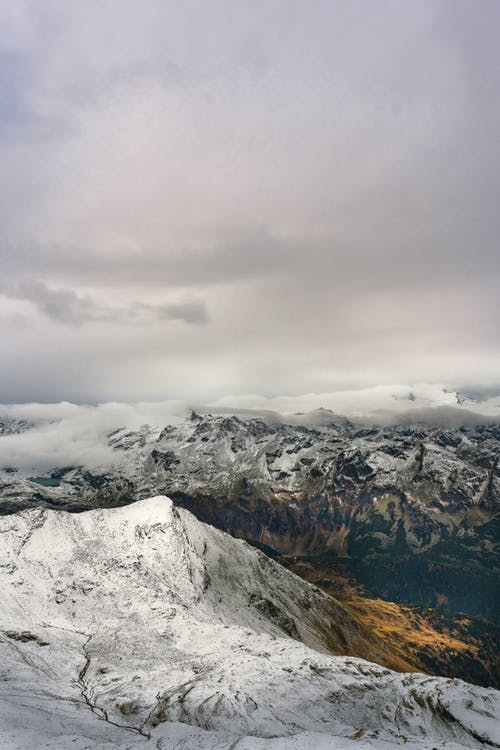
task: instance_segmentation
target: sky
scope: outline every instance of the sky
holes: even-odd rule
[[[184,399],[223,403],[255,393],[270,398],[421,382],[496,392],[500,385],[499,275],[500,99],[500,4],[493,0],[186,0],[181,3],[164,0],[0,0],[0,403],[67,401],[82,403]]]

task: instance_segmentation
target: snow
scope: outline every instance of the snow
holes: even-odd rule
[[[418,507],[438,505],[453,494],[457,512],[467,510],[479,501],[490,481],[490,470],[498,451],[498,434],[495,429],[445,430],[431,426],[381,428],[364,431],[336,420],[314,427],[284,424],[267,424],[260,420],[217,416],[179,421],[164,428],[142,426],[134,430],[123,428],[106,433],[104,450],[109,466],[95,467],[85,449],[77,457],[79,440],[63,430],[54,447],[47,432],[31,429],[18,435],[0,436],[2,506],[13,510],[38,504],[41,495],[54,507],[80,507],[129,501],[163,491],[180,491],[190,495],[228,496],[240,478],[273,493],[300,493],[315,474],[328,489],[329,477],[337,476],[345,460],[367,465],[374,473],[374,480],[378,486],[399,486]],[[27,479],[34,473],[15,461],[18,455],[9,453],[8,445],[13,446],[12,439],[18,447],[38,451],[60,480],[58,486],[41,486]],[[416,488],[413,481],[418,466],[417,451],[422,449],[423,474]],[[99,453],[99,440],[88,426],[85,440]],[[69,457],[61,447],[61,441],[69,443],[76,453],[70,457],[77,463],[64,463]],[[57,422],[49,428],[57,433]]]
[[[108,437],[113,431],[136,432],[145,424],[151,425],[154,432],[167,424],[179,425],[191,412],[192,405],[184,401],[170,401],[128,404],[112,402],[91,406],[64,402],[52,404],[0,404],[0,452],[3,466],[14,466],[31,473],[50,470],[55,466],[69,466],[84,465],[98,470],[118,465],[120,456],[109,448]],[[404,424],[425,421],[431,424],[457,426],[464,424],[497,423],[500,418],[500,396],[478,399],[469,398],[440,384],[417,383],[387,385],[370,388],[286,397],[267,398],[260,396],[228,396],[212,404],[194,405],[200,414],[238,415],[244,418],[261,418],[268,424],[306,425],[312,427],[336,422],[341,427],[349,419],[367,424]]]
[[[500,743],[500,693],[457,681],[412,674],[402,675],[361,659],[329,656],[325,620],[348,628],[344,610],[331,599],[245,544],[197,521],[189,512],[176,509],[168,498],[156,497],[121,508],[96,510],[78,514],[38,509],[0,518],[0,583],[3,595],[0,622],[1,673],[0,690],[0,747],[4,750],[24,750],[47,747],[58,750],[162,748],[307,749],[338,750],[397,747],[448,750],[481,747],[480,739]]]

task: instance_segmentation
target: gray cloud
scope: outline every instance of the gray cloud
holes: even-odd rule
[[[155,312],[161,317],[168,320],[178,320],[197,325],[203,325],[207,323],[209,319],[205,304],[201,301],[185,301],[185,302],[166,304],[151,308]]]
[[[133,303],[120,307],[113,307],[98,303],[88,295],[82,296],[69,289],[60,288],[52,289],[41,281],[29,280],[15,285],[0,285],[0,293],[7,297],[32,303],[40,312],[52,320],[64,324],[78,326],[89,322],[127,324],[146,324],[152,320],[177,320],[196,325],[205,325],[209,319],[205,303],[200,300],[186,300],[178,302],[154,305],[141,303]]]
[[[198,397],[204,401],[232,393],[296,394],[395,382],[432,381],[493,390],[500,384],[498,209],[500,142],[498,138],[500,63],[495,34],[500,18],[497,0],[473,4],[465,0],[380,0],[339,0],[215,3],[118,0],[75,4],[0,0],[0,93],[3,107],[0,128],[0,238],[2,362],[0,396],[3,400]]]

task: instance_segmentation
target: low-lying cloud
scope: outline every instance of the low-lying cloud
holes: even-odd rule
[[[104,469],[127,460],[124,454],[111,448],[108,441],[108,435],[118,429],[137,430],[148,424],[156,435],[165,425],[179,423],[189,416],[192,408],[201,413],[234,414],[251,418],[261,418],[269,422],[287,422],[295,424],[320,424],[332,417],[325,409],[360,424],[394,425],[424,422],[436,425],[453,427],[500,421],[500,399],[498,395],[478,401],[436,385],[422,383],[411,386],[398,385],[324,394],[308,394],[298,397],[282,397],[273,399],[252,395],[241,397],[228,397],[207,405],[195,404],[184,401],[146,402],[132,404],[108,403],[95,406],[76,405],[72,403],[0,405],[0,423],[11,424],[19,420],[29,428],[19,434],[0,434],[0,469],[15,467],[26,473],[70,466],[82,466],[92,469]]]
[[[25,404],[0,406],[0,422],[10,423],[15,420],[27,423],[29,428],[18,434],[0,434],[0,468],[15,467],[28,473],[32,471],[48,471],[57,467],[82,466],[92,469],[104,468],[119,464],[123,459],[123,455],[114,451],[108,444],[108,434],[122,428],[136,430],[146,423],[158,427],[181,420],[187,414],[187,406],[184,402],[132,404],[109,403],[96,406],[85,406],[68,403],[50,404]]]

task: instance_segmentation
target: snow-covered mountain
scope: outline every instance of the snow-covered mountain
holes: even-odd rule
[[[272,748],[388,749],[392,747],[450,750],[500,744],[500,693],[460,682],[416,674],[400,674],[360,659],[328,655],[333,640],[344,637],[349,618],[339,604],[244,543],[203,524],[162,496],[121,508],[101,509],[78,514],[35,509],[0,518],[1,635],[0,742],[2,750],[43,748],[108,750],[130,748]]]
[[[281,421],[271,419],[191,413],[187,418],[164,427],[116,428],[105,435],[106,460],[101,464],[83,451],[74,465],[63,464],[58,449],[43,458],[50,470],[38,471],[39,476],[30,476],[30,472],[37,471],[36,454],[31,467],[9,460],[9,443],[0,442],[0,474],[2,511],[6,512],[46,501],[49,505],[71,507],[72,503],[95,505],[131,500],[160,485],[170,485],[171,490],[184,490],[191,494],[209,489],[234,494],[235,486],[243,480],[276,495],[288,496],[329,491],[354,497],[360,488],[381,493],[388,487],[401,492],[418,507],[453,512],[489,504],[497,509],[500,490],[497,462],[500,446],[500,425],[492,424],[446,428],[419,422],[411,425],[359,427],[323,408],[310,414]],[[19,446],[31,439],[31,452],[42,451],[41,443],[50,441],[51,434],[34,428],[27,434],[13,435]],[[64,433],[64,428],[54,423],[50,431]],[[413,547],[423,546],[421,541],[411,540]]]
[[[269,554],[305,558],[306,565],[293,567],[329,589],[337,574],[339,561],[372,595],[397,603],[438,608],[446,613],[462,613],[489,621],[466,624],[460,616],[436,626],[447,631],[452,649],[427,648],[425,638],[413,664],[437,673],[462,677],[479,684],[499,686],[498,657],[500,605],[500,476],[498,466],[500,451],[500,427],[493,423],[446,427],[425,423],[362,427],[323,408],[308,414],[279,417],[275,414],[236,416],[192,413],[162,427],[137,424],[110,429],[117,417],[111,404],[104,412],[88,409],[78,440],[74,439],[74,410],[58,422],[49,422],[43,411],[44,424],[0,439],[0,511],[5,514],[26,508],[44,507],[80,511],[92,508],[124,505],[161,492],[206,522],[260,546]],[[21,460],[23,446],[28,446],[34,459],[32,467]],[[465,649],[456,640],[458,626]]]
[[[19,435],[34,427],[34,424],[23,419],[5,418],[0,418],[0,437],[3,436]]]
[[[188,418],[163,428],[115,429],[107,434],[106,450],[113,462],[100,468],[83,463],[71,466],[54,463],[51,471],[30,476],[28,470],[5,464],[0,476],[0,508],[3,513],[42,505],[75,510],[128,503],[159,492],[167,494],[204,520],[234,534],[290,555],[333,553],[352,560],[384,559],[388,556],[431,562],[439,567],[439,557],[447,560],[446,584],[451,560],[457,563],[460,576],[443,591],[433,582],[431,591],[418,596],[432,607],[443,597],[450,599],[450,608],[486,615],[495,597],[485,591],[484,602],[474,600],[485,580],[497,571],[500,551],[498,535],[500,427],[495,424],[448,428],[423,424],[387,427],[359,427],[323,409],[312,424],[292,424],[261,419],[193,414]],[[474,573],[480,585],[462,576]]]

